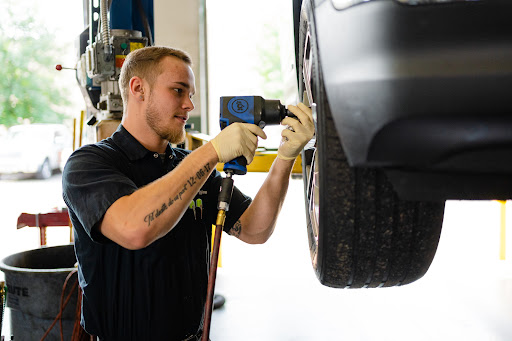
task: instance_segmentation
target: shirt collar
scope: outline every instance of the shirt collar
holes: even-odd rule
[[[131,161],[141,159],[149,153],[153,154],[156,153],[147,149],[132,135],[126,130],[121,123],[118,128],[111,137],[114,143],[119,146]],[[176,156],[173,147],[172,149],[169,143],[166,148],[166,155],[172,155],[171,159]]]

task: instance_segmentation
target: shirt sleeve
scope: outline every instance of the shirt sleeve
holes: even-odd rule
[[[79,222],[92,240],[99,242],[108,241],[98,232],[98,226],[109,207],[117,200],[122,197],[131,194],[137,190],[137,186],[127,175],[129,168],[128,162],[122,162],[117,158],[113,158],[110,153],[94,145],[88,145],[77,150],[69,158],[64,169],[62,178],[63,192],[63,198],[68,208],[72,210]]]

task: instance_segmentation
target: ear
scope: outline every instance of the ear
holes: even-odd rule
[[[135,76],[130,79],[129,84],[130,94],[138,101],[144,101],[145,97],[144,88],[144,81],[140,78],[141,77]]]

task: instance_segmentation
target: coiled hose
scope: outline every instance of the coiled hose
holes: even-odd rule
[[[60,305],[60,310],[58,314],[51,325],[43,336],[40,341],[43,341],[48,335],[57,322],[59,322],[60,331],[60,335],[61,341],[64,341],[62,319],[63,312],[69,301],[72,295],[78,287],[78,298],[77,305],[75,313],[75,321],[71,339],[71,341],[84,341],[93,340],[93,336],[86,333],[80,325],[81,305],[82,292],[78,284],[78,277],[75,281],[70,291],[64,299],[67,286],[69,282],[73,275],[77,273],[77,270],[72,270],[68,275],[65,280],[63,286],[61,294]]]
[[[5,282],[1,281],[3,282],[0,282],[0,339],[2,335],[3,318],[5,308],[6,298]]]

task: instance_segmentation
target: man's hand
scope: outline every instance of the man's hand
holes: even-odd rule
[[[313,137],[315,133],[315,129],[312,114],[312,110],[300,102],[297,107],[292,105],[288,106],[288,110],[294,114],[298,119],[287,117],[280,123],[289,127],[283,130],[281,134],[283,138],[279,147],[277,157],[286,160],[293,160],[298,156],[304,147]]]
[[[240,156],[244,156],[247,160],[247,164],[252,163],[257,146],[259,136],[266,140],[266,135],[261,128],[253,124],[243,123],[233,123],[221,131],[211,142],[218,155],[219,161],[223,163],[228,162]]]

